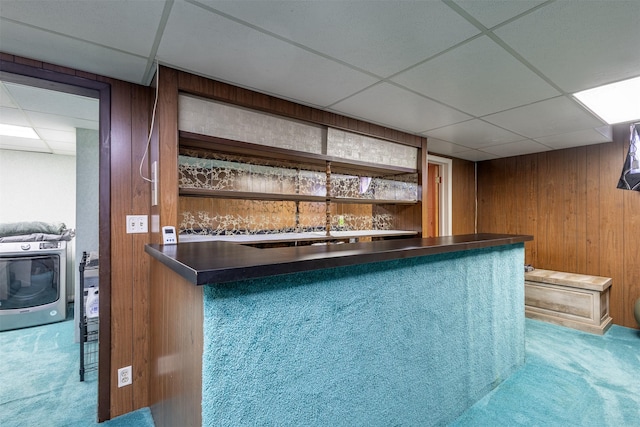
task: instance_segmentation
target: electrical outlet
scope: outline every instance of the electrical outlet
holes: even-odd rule
[[[121,387],[132,384],[132,368],[131,366],[127,366],[122,368],[118,369],[118,387]]]
[[[126,215],[126,229],[127,233],[148,233],[148,215]]]

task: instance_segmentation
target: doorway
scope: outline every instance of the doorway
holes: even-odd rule
[[[445,158],[428,154],[427,156],[428,168],[427,201],[427,237],[447,236],[452,234],[452,217],[451,213],[452,207],[452,160]]]
[[[100,342],[99,367],[97,383],[98,391],[98,421],[109,419],[110,394],[109,383],[110,357],[110,314],[109,310],[110,290],[110,232],[110,145],[109,141],[110,127],[110,85],[107,83],[38,67],[43,65],[34,61],[21,63],[3,59],[0,63],[0,79],[17,84],[99,100],[97,141],[98,161],[94,168],[94,173],[98,174],[99,190],[95,196],[98,210],[98,245],[100,249],[100,275],[99,284],[102,303],[100,307]]]

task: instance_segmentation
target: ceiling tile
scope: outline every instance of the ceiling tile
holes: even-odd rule
[[[71,129],[67,131],[61,130],[55,130],[36,128],[36,131],[41,138],[49,143],[53,141],[61,143],[71,143],[75,144],[76,139],[76,135],[75,128],[71,128]]]
[[[98,120],[93,121],[89,120],[79,119],[71,117],[45,113],[29,112],[28,115],[30,121],[34,127],[47,129],[68,130],[71,128],[80,128],[98,130],[99,124]]]
[[[98,120],[99,116],[99,100],[97,99],[50,90],[28,86],[10,83],[5,83],[7,90],[25,112],[40,112],[72,117],[87,120]]]
[[[495,155],[498,157],[507,157],[530,154],[545,151],[549,151],[549,148],[533,140],[526,140],[483,148],[482,151]]]
[[[571,132],[595,127],[603,125],[597,118],[586,112],[575,103],[567,98],[562,96],[553,99],[547,100],[484,117],[484,120],[530,138],[534,138]]]
[[[416,133],[426,130],[466,120],[471,118],[467,115],[406,90],[387,83],[380,83],[334,105],[331,109],[342,114],[359,118],[376,123],[383,123],[390,127]]]
[[[414,68],[395,76],[392,80],[420,93],[475,116],[480,116],[504,110],[559,95],[559,92],[526,67],[488,37],[480,37]]]
[[[544,2],[546,0],[520,0],[516,1],[510,0],[455,0],[455,2],[487,28],[491,28],[528,10]]]
[[[296,99],[305,104],[326,106],[373,83],[375,78],[282,41],[186,3],[175,3],[158,51],[158,56],[162,63],[170,64],[178,68],[187,68],[217,79],[289,99]],[[199,40],[198,44],[193,44],[192,40]]]
[[[275,1],[232,1],[200,0],[204,4],[285,38],[379,76],[388,76],[427,58],[479,33],[477,29],[443,3],[431,1],[377,1],[371,2],[349,1],[313,1],[309,2]]]
[[[640,75],[640,56],[638,52],[640,20],[640,6],[636,0],[597,1],[566,0],[554,2],[496,30],[497,35],[561,88],[569,93]]]
[[[131,82],[142,83],[147,65],[147,58],[132,55],[90,43],[3,20],[0,26],[0,36],[3,52],[29,58],[36,58],[42,61]]]
[[[594,144],[609,142],[612,140],[595,129],[587,129],[584,130],[557,135],[537,138],[535,140],[549,147],[556,149],[561,149]]]
[[[34,151],[51,152],[44,142],[44,141],[37,139],[30,139],[26,138],[12,137],[4,136],[0,135],[0,148],[2,149],[17,150]]]
[[[479,148],[521,140],[524,138],[513,133],[488,123],[476,119],[460,123],[455,124],[426,132],[427,138],[432,137],[448,141],[470,148]]]
[[[48,0],[2,0],[2,17],[61,34],[67,35],[73,38],[89,41],[98,45],[107,46],[146,57],[150,55],[164,7],[164,1],[113,1],[61,0],[54,1]]]
[[[29,122],[23,112],[17,108],[0,107],[0,123],[21,126],[31,126]]]
[[[467,147],[460,146],[447,141],[445,141],[435,138],[428,138],[427,143],[427,149],[429,153],[436,153],[440,154],[453,155],[459,152],[468,151]]]
[[[475,162],[490,160],[498,158],[498,156],[492,154],[477,150],[463,151],[465,152],[456,153],[456,157],[461,159],[470,161]]]
[[[18,108],[17,107],[17,106],[13,100],[10,96],[5,87],[3,82],[0,82],[0,107]]]

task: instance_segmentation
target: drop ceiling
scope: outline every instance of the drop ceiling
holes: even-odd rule
[[[610,127],[571,98],[571,93],[640,75],[640,18],[638,0],[569,0],[539,1],[535,0],[307,1],[128,0],[0,1],[0,51],[145,85],[150,83],[157,63],[325,110],[428,137],[428,151],[476,161],[606,142],[611,140]]]

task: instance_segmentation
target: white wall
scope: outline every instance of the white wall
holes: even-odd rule
[[[7,223],[25,221],[62,222],[69,228],[75,228],[76,218],[76,157],[50,154],[5,150],[0,150],[0,223]]]
[[[80,280],[79,267],[84,251],[89,252],[98,251],[99,235],[99,211],[98,207],[99,199],[99,139],[98,130],[76,129],[76,171],[78,179],[75,197],[77,222],[76,227],[74,267],[75,275],[75,292],[74,301],[80,301]],[[74,316],[77,323],[80,319],[79,305],[74,303]],[[75,327],[75,341],[79,343],[79,328]]]

